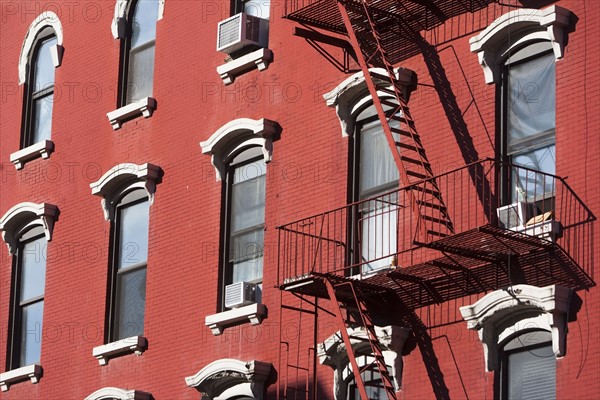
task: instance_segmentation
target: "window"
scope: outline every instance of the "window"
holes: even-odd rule
[[[360,399],[359,389],[354,378],[347,351],[340,331],[337,331],[317,346],[317,355],[321,364],[326,365],[332,368],[334,375],[333,381],[334,385],[335,400],[351,400]],[[405,344],[410,335],[410,329],[405,327],[392,325],[380,327],[375,325],[375,332],[381,347],[383,358],[393,385],[396,390],[400,390],[402,383],[402,374],[403,364],[402,355]],[[362,354],[356,358],[359,368],[367,367],[375,359],[370,355],[372,351],[367,339],[368,335],[363,327],[347,328],[354,354]],[[378,369],[374,364],[364,371],[361,375],[370,399],[387,399],[387,395]]]
[[[157,183],[162,180],[162,171],[160,167],[149,163],[142,164],[124,163],[115,166],[102,175],[99,180],[90,184],[92,194],[100,196],[105,219],[111,222],[111,253],[109,264],[105,337],[106,344],[94,347],[92,355],[99,360],[100,365],[107,365],[109,358],[133,352],[140,356],[147,346],[147,339],[143,337],[145,317],[146,277],[149,243],[149,217],[150,207],[153,203]]]
[[[255,302],[261,303],[261,298],[263,263],[265,203],[265,181],[266,167],[260,147],[251,147],[238,154],[231,160],[224,183],[225,195],[224,241],[223,264],[222,272],[225,285],[240,282],[249,282],[257,284]]]
[[[119,388],[111,387],[107,387],[98,390],[86,397],[85,400],[149,400],[153,399],[152,395],[149,393],[137,390],[128,390]]]
[[[51,204],[26,202],[17,204],[6,212],[0,219],[0,228],[3,240],[7,243],[13,262],[11,285],[11,297],[8,327],[8,344],[6,362],[7,372],[0,373],[0,390],[7,391],[10,385],[28,379],[37,384],[42,373],[40,364],[42,341],[46,266],[47,242],[51,241],[55,221],[59,213],[57,207]]]
[[[265,389],[270,384],[267,380],[271,375],[273,368],[272,364],[256,360],[243,361],[235,359],[222,359],[211,362],[194,375],[184,378],[188,387],[193,388],[202,393],[202,399],[239,399],[237,400],[250,399],[261,400],[267,397],[264,396]]]
[[[486,370],[495,372],[494,378],[497,397],[503,399],[555,399],[556,375],[556,358],[566,356],[566,337],[568,329],[568,315],[573,294],[571,289],[555,285],[540,287],[521,284],[490,292],[473,304],[461,307],[460,311],[469,329],[476,330],[483,346]]]
[[[398,218],[397,193],[384,194],[399,187],[399,173],[380,122],[376,114],[373,105],[362,111],[356,119],[355,132],[350,143],[350,157],[351,163],[349,189],[349,199],[350,203],[362,201],[353,211],[354,218],[351,242],[353,244],[351,258],[353,265],[361,265],[361,272],[369,272],[390,265],[391,261],[389,256],[396,253],[397,243],[397,222]]]
[[[536,330],[522,333],[504,344],[501,357],[501,367],[499,377],[501,384],[497,386],[500,390],[500,398],[504,400],[515,400],[544,399],[551,400],[556,398],[556,357],[553,350],[551,333],[547,331]]]
[[[14,258],[15,265],[13,277],[14,296],[13,298],[10,349],[9,364],[7,369],[10,370],[29,365],[39,363],[41,354],[46,264],[46,242],[43,227],[37,226],[22,233],[19,243],[17,252]]]
[[[388,398],[387,393],[383,384],[380,372],[374,364],[373,366],[360,373],[369,399],[369,400],[386,399]],[[349,380],[348,385],[347,400],[361,400],[360,392],[357,384],[352,374]],[[368,365],[373,362],[373,357],[364,355],[357,359],[359,367],[362,367]]]
[[[124,39],[121,43],[121,70],[119,107],[127,106],[126,105],[152,96],[153,86],[156,22],[159,17],[159,0],[140,0],[131,2],[128,14]]]
[[[269,19],[270,13],[270,0],[232,0],[231,9],[231,16],[242,12],[265,19]]]
[[[554,175],[556,163],[555,154],[555,62],[550,41],[536,43],[516,51],[506,59],[502,73],[503,113],[502,157],[505,162],[515,165],[510,171],[505,171],[505,181],[508,186],[505,191],[510,197],[504,203],[513,203],[517,201],[526,201],[531,204],[538,203],[540,208],[535,213],[553,210],[554,180],[546,174]],[[545,174],[533,172],[538,171]]]
[[[114,245],[110,280],[110,314],[109,319],[110,329],[108,341],[112,342],[130,337],[143,335],[144,325],[146,290],[146,270],[148,254],[148,240],[149,202],[147,194],[144,190],[138,189],[128,193],[117,203],[115,211],[115,220],[112,227]]]
[[[51,139],[52,117],[54,98],[54,86],[55,66],[52,59],[51,50],[57,43],[57,39],[52,28],[48,27],[39,33],[34,48],[26,82],[25,94],[24,115],[25,115],[21,147],[21,149],[42,141]]]
[[[52,135],[52,119],[55,99],[54,94],[55,69],[61,65],[63,52],[63,34],[61,22],[57,15],[50,11],[46,11],[36,17],[29,27],[22,46],[18,66],[19,84],[24,85],[23,94],[23,105],[21,121],[21,133],[19,145],[20,150],[11,153],[10,160],[17,169],[22,169],[25,163],[40,157],[47,159],[54,150],[54,144],[51,139]]]
[[[506,205],[520,200],[528,203],[526,221],[532,217],[554,209],[554,180],[551,175],[555,173],[555,61],[562,59],[567,38],[567,27],[573,22],[570,10],[554,5],[543,9],[515,9],[501,16],[475,37],[470,39],[471,51],[478,54],[479,61],[483,69],[486,83],[498,85],[499,101],[497,157],[506,165],[501,170],[501,201]]]

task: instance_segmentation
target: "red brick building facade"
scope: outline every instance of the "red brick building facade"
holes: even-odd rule
[[[245,1],[120,0],[116,1],[0,1],[0,226],[5,244],[0,249],[0,391],[2,399],[355,399],[362,393],[371,398],[425,399],[432,398],[596,398],[600,392],[600,368],[597,217],[600,213],[600,59],[600,3],[593,1],[341,1]],[[234,40],[243,25],[247,41]],[[365,366],[360,380],[350,371]]]

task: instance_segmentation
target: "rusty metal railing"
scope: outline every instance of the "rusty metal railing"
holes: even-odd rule
[[[410,265],[415,250],[421,249],[418,234],[421,224],[430,224],[427,229],[438,229],[439,235],[430,235],[428,241],[438,240],[486,225],[491,225],[553,240],[561,235],[560,230],[567,230],[595,218],[590,211],[563,178],[522,166],[498,163],[491,159],[486,159],[441,174],[412,185],[279,226],[278,251],[278,285],[314,272],[347,275],[366,275],[397,265]],[[434,204],[432,191],[424,190],[432,186],[434,181],[442,194],[453,229],[433,221],[439,212],[427,204]],[[415,215],[410,206],[410,191],[417,192],[418,186],[419,214]]]

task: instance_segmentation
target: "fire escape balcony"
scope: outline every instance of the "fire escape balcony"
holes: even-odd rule
[[[511,284],[524,283],[539,286],[558,284],[578,289],[595,285],[580,264],[586,258],[572,255],[581,251],[572,247],[574,243],[590,246],[588,222],[595,220],[594,216],[563,178],[520,166],[504,164],[486,159],[397,190],[350,204],[313,216],[279,226],[278,261],[278,285],[282,290],[328,299],[323,277],[335,282],[352,281],[362,296],[400,302],[412,309],[469,295],[494,290]],[[452,226],[447,226],[436,217],[433,197],[442,194]],[[439,232],[423,241],[421,233],[424,228]],[[414,213],[413,202],[416,195],[419,212]]]
[[[369,0],[369,12],[377,22],[377,28],[381,35],[382,44],[388,54],[390,62],[395,63],[420,53],[419,43],[414,39],[416,34],[431,30],[441,25],[454,17],[469,13],[473,13],[484,8],[493,3],[501,3],[497,0]],[[369,49],[374,47],[367,23],[361,10],[362,5],[360,0],[286,0],[284,11],[285,17],[302,25],[346,36],[347,32],[337,2],[344,4],[356,30],[363,49]],[[511,6],[519,6],[518,2],[511,0],[506,0],[501,4],[516,3]]]

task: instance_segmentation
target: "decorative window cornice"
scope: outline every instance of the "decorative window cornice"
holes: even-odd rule
[[[123,39],[126,34],[126,28],[129,11],[133,0],[117,0],[115,5],[114,14],[111,24],[111,31],[114,39]],[[158,16],[156,20],[162,20],[164,13],[164,6],[165,0],[159,0]]]
[[[221,180],[225,173],[226,166],[233,156],[245,148],[253,146],[261,146],[265,163],[271,162],[273,148],[272,144],[277,138],[281,131],[280,125],[276,122],[264,118],[257,120],[246,118],[241,118],[228,122],[211,135],[209,139],[200,143],[203,154],[210,154],[212,157],[211,162],[215,168],[217,180]]]
[[[19,237],[24,227],[33,226],[42,226],[44,230],[45,236],[48,242],[52,240],[53,229],[55,221],[58,219],[59,211],[57,206],[47,203],[42,203],[24,202],[16,205],[7,211],[0,219],[0,228],[3,240],[7,243],[10,254],[15,254],[18,246]]]
[[[98,390],[86,397],[85,400],[111,400],[115,399],[120,400],[151,400],[152,396],[148,393],[136,390],[129,390],[113,387],[107,387]]]
[[[160,180],[162,171],[158,166],[148,163],[142,164],[125,163],[117,165],[109,170],[97,181],[90,184],[93,195],[102,196],[101,202],[106,221],[113,220],[116,203],[123,193],[124,190],[128,190],[134,188],[141,188],[147,191],[150,204],[153,204],[154,196],[156,185]]]
[[[59,18],[53,11],[46,11],[35,18],[28,30],[20,52],[18,68],[19,78],[19,85],[25,83],[28,65],[37,35],[46,27],[50,27],[53,29],[56,36],[57,44],[50,49],[53,62],[55,67],[59,67],[62,62],[62,56],[64,51],[63,44],[63,29]]]
[[[571,11],[559,6],[554,5],[541,10],[531,9],[519,9],[506,13],[497,19],[478,35],[470,39],[471,52],[477,53],[480,63],[483,68],[486,83],[490,84],[500,82],[499,71],[501,63],[507,56],[508,51],[516,47],[521,47],[536,41],[551,41],[556,61],[563,58],[566,39],[565,29],[570,23]]]
[[[372,101],[364,76],[362,71],[352,75],[343,81],[331,91],[323,95],[323,97],[328,107],[335,107],[342,129],[342,135],[347,136],[352,135],[354,131],[354,122],[357,115],[364,105]],[[403,90],[403,97],[408,101],[412,92],[416,89],[418,80],[415,72],[409,69],[403,68],[397,68],[395,71],[397,80],[399,81]],[[373,74],[374,83],[383,83],[375,75],[385,75],[388,73],[382,68],[371,68],[370,70]],[[389,94],[382,91],[378,92],[379,98],[394,98]]]
[[[555,355],[559,357],[565,356],[566,346],[567,318],[572,292],[569,288],[553,285],[541,288],[528,285],[516,285],[489,293],[472,305],[460,307],[460,312],[467,323],[468,329],[477,330],[484,349],[484,354],[487,370],[492,371],[498,368],[498,355],[501,344],[519,332],[535,329],[548,331],[552,333],[552,344]]]
[[[346,399],[348,379],[351,379],[349,365],[348,354],[341,333],[337,331],[318,346],[318,355],[320,363],[331,367],[334,371],[334,399]],[[405,343],[411,333],[409,328],[391,325],[382,327],[375,326],[375,331],[380,344],[386,365],[391,366],[391,375],[396,390],[400,390],[402,383],[402,371],[403,367],[402,354]],[[370,351],[370,346],[364,328],[346,328],[349,335],[354,352],[363,350]]]
[[[203,393],[212,399],[219,399],[232,398],[235,396],[246,396],[260,400],[263,399],[264,384],[273,369],[272,364],[256,360],[245,362],[234,359],[220,359],[209,364],[194,375],[185,378],[186,384],[190,387],[194,388]]]

